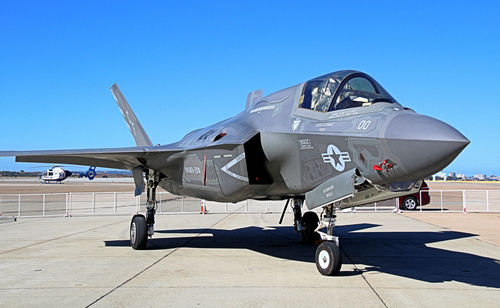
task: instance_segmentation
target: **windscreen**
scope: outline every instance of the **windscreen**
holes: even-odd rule
[[[356,73],[344,78],[336,77],[335,74],[330,75],[325,78],[319,78],[308,81],[304,87],[299,106],[300,108],[309,109],[322,112],[325,112],[358,107],[366,107],[379,102],[392,103],[396,101],[376,82],[365,74],[361,73]]]
[[[317,111],[325,112],[328,111],[331,102],[337,88],[340,82],[332,77],[321,80],[322,79],[318,79],[307,82],[304,88],[303,93],[300,99],[300,108],[311,109]]]

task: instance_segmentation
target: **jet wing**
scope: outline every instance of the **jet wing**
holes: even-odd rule
[[[130,170],[137,166],[143,165],[145,161],[160,155],[164,155],[168,153],[172,154],[181,150],[164,147],[129,147],[127,148],[89,149],[69,150],[56,150],[34,151],[0,151],[0,156],[16,156],[16,162],[58,163],[93,166],[120,169],[126,169]]]

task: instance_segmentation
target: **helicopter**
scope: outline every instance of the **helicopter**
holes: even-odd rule
[[[61,166],[55,166],[43,172],[40,176],[40,181],[42,184],[55,183],[60,183],[77,172],[73,172],[66,170]],[[94,179],[96,175],[95,166],[91,166],[87,171],[83,172],[78,172],[79,178],[86,177],[90,180]]]

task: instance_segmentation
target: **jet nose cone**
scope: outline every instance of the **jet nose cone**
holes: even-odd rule
[[[446,123],[428,116],[411,113],[403,113],[393,118],[390,122],[385,133],[385,138],[395,139],[418,140],[448,142],[460,144],[466,146],[471,142],[466,137],[453,127]]]
[[[470,142],[466,137],[453,127],[439,120],[426,116],[413,113],[401,113],[390,120],[385,131],[385,137],[391,155],[399,166],[397,174],[398,180],[408,180],[421,179],[429,176],[443,169],[455,159],[459,154]]]

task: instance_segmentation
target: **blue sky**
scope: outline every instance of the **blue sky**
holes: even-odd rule
[[[0,5],[0,150],[92,148],[133,146],[134,142],[109,91],[111,84],[117,82],[154,143],[164,144],[176,141],[189,131],[227,118],[242,110],[249,91],[262,88],[266,94],[335,70],[356,69],[372,75],[403,105],[451,124],[473,142],[447,169],[467,173],[500,174],[499,154],[500,84],[500,20],[497,16],[500,6],[497,1],[313,1],[153,1],[2,1]],[[13,158],[0,158],[0,170],[24,170],[34,164],[15,164]]]

